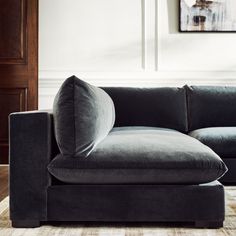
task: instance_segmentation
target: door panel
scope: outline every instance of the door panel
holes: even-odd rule
[[[37,109],[38,105],[38,0],[0,0],[0,164],[8,163],[8,116],[11,112],[31,110]]]
[[[0,0],[0,7],[1,11],[0,18],[0,62],[1,64],[20,63],[25,63],[26,45],[26,16],[27,6],[25,0],[12,0],[8,1],[4,0]]]

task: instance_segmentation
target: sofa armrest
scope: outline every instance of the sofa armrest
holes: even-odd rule
[[[52,124],[52,117],[50,113],[46,111],[32,111],[30,112],[19,112],[10,114],[9,119],[10,149],[9,147],[10,163],[10,217],[13,222],[39,222],[47,219],[47,188],[51,183],[50,176],[47,170],[47,166],[51,158]]]

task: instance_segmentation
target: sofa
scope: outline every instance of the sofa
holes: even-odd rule
[[[236,182],[236,144],[236,108],[234,100],[236,99],[236,88],[230,87],[195,86],[150,88],[107,87],[97,88],[73,76],[63,83],[57,94],[51,111],[36,111],[11,113],[9,117],[10,137],[10,216],[13,227],[35,227],[54,221],[107,222],[181,222],[192,223],[196,227],[218,228],[223,226],[225,212],[224,187],[219,181],[226,183]]]

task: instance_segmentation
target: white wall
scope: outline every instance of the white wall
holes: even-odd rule
[[[39,80],[39,109],[50,108],[55,94],[63,80],[73,74],[95,85],[104,86],[179,86],[187,83],[192,84],[236,85],[236,33],[178,33],[178,0],[49,0],[39,0],[39,6]]]

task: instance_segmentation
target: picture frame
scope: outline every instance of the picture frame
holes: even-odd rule
[[[200,32],[215,33],[231,33],[236,32],[236,0],[179,0],[179,31],[189,33],[194,32],[202,33]]]

